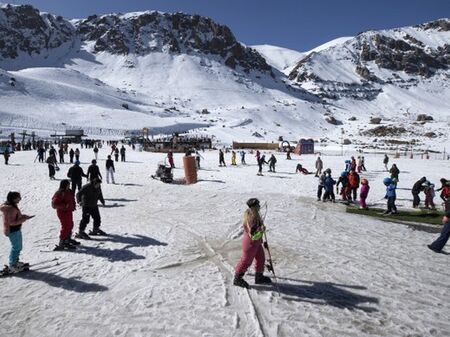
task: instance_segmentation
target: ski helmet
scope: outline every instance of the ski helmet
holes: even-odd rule
[[[347,171],[343,171],[341,174],[341,177],[347,177],[348,176],[348,172]]]
[[[388,177],[387,177],[383,179],[383,184],[387,186],[391,184],[392,183],[392,179]]]
[[[80,166],[80,161],[78,160],[77,160],[73,163],[78,166],[79,164]]]
[[[249,208],[254,207],[258,207],[260,206],[260,202],[259,201],[257,198],[251,198],[247,201],[247,205]]]

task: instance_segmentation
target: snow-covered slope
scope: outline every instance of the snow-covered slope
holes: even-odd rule
[[[266,60],[268,64],[277,69],[283,72],[288,68],[297,63],[303,58],[305,57],[305,53],[304,53],[289,49],[266,44],[264,45],[254,45],[250,47],[259,52]]]

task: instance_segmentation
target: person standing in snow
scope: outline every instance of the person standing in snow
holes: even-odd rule
[[[226,164],[224,158],[224,153],[221,148],[220,150],[219,148],[219,165],[220,167],[225,166],[226,168]]]
[[[357,172],[360,173],[361,173],[362,169],[362,160],[361,156],[358,156],[357,159]]]
[[[395,204],[396,198],[396,183],[389,177],[385,177],[387,178],[384,178],[383,182],[386,187],[386,191],[387,205],[387,210],[382,214],[398,214],[397,209]]]
[[[197,149],[195,152],[195,157],[198,171],[200,168],[201,159],[204,159],[201,155]]]
[[[102,176],[99,169],[97,165],[97,162],[94,158],[91,163],[92,163],[89,167],[87,173],[87,179],[91,181],[95,179],[97,179],[101,180],[102,178]]]
[[[71,147],[69,153],[70,162],[72,165],[74,161],[74,157],[75,153],[73,149]]]
[[[411,192],[413,196],[413,208],[417,208],[420,204],[420,198],[419,196],[420,192],[424,190],[424,186],[423,185],[426,181],[427,180],[426,177],[422,177],[422,178],[417,181],[416,181],[411,190]]]
[[[363,155],[361,158],[361,170],[363,171],[367,171],[365,165],[365,159]]]
[[[346,201],[351,200],[349,183],[348,176],[348,172],[344,171],[343,171],[340,176],[337,182],[336,187],[336,192],[340,194],[343,200]],[[339,187],[340,183],[342,185],[341,190],[341,192],[339,193]]]
[[[48,165],[49,174],[49,178],[52,180],[56,180],[55,179],[56,168],[58,168],[55,156],[49,156],[46,161]]]
[[[7,194],[7,199],[5,203],[0,206],[0,210],[3,214],[3,221],[4,225],[3,229],[4,235],[8,237],[11,243],[11,249],[9,257],[9,271],[14,272],[18,272],[28,267],[29,263],[24,263],[19,260],[20,253],[22,249],[22,236],[21,227],[24,222],[34,217],[28,215],[22,214],[18,207],[21,197],[20,193],[12,191]]]
[[[59,162],[60,164],[64,163],[64,149],[62,145],[59,148],[58,152],[59,156]]]
[[[289,146],[286,152],[286,160],[291,160],[291,150]]]
[[[5,166],[6,164],[7,166],[9,161],[10,155],[10,153],[9,146],[5,146],[7,147],[5,148],[3,153],[4,159]]]
[[[37,151],[38,153],[38,161],[43,163],[44,161],[45,152],[46,152],[45,148],[41,145],[38,149]]]
[[[367,210],[368,208],[366,204],[366,201],[370,188],[368,181],[366,178],[362,178],[361,180],[360,193],[359,195],[360,199],[360,209],[365,209]]]
[[[388,167],[389,157],[388,158],[387,154],[384,155],[383,163],[385,167],[386,171],[389,171]]]
[[[79,161],[80,157],[80,151],[77,147],[75,150],[75,160],[78,161]]]
[[[349,176],[348,174],[349,189],[350,189],[349,193],[350,197],[349,200],[357,201],[357,191],[359,187],[360,182],[360,178],[358,174],[355,170],[352,169],[350,172]]]
[[[168,161],[171,168],[175,168],[173,156],[173,152],[171,151],[169,151],[167,155]]]
[[[231,165],[235,166],[237,165],[236,160],[236,153],[233,149],[232,151],[231,158]]]
[[[399,178],[399,174],[400,172],[396,165],[397,164],[393,164],[390,170],[389,171],[391,175],[391,179],[395,179],[398,184]]]
[[[331,173],[331,169],[328,168],[323,172],[327,175],[325,179],[324,186],[325,192],[322,201],[325,202],[329,200],[335,203],[334,186],[337,182],[332,178]]]
[[[444,204],[444,212],[450,212],[450,181],[444,178],[439,179],[441,183],[441,187],[435,191],[440,191],[440,198],[443,200]]]
[[[245,157],[246,153],[246,152],[242,150],[241,152],[240,150],[241,163],[242,165],[246,165]]]
[[[265,264],[265,257],[263,245],[263,236],[265,231],[265,227],[263,221],[259,212],[260,208],[259,200],[255,198],[251,198],[247,202],[248,209],[244,212],[244,224],[243,222],[244,232],[242,242],[242,254],[240,259],[235,268],[235,274],[233,284],[244,288],[249,288],[249,284],[242,278],[255,259],[255,284],[269,284],[272,282],[270,278],[263,275]]]
[[[80,161],[76,160],[73,166],[68,170],[67,177],[70,178],[72,187],[71,191],[74,195],[76,193],[76,189],[80,190],[82,186],[82,177],[87,177],[83,170],[80,166]]]
[[[263,164],[268,164],[265,159],[265,155],[263,155],[259,158],[258,163],[258,171],[257,175],[262,176],[263,174],[262,175],[262,170]]]
[[[323,163],[320,157],[320,156],[316,159],[315,166],[316,170],[315,177],[319,177],[319,175],[321,175],[323,167]]]
[[[321,201],[322,193],[323,190],[325,185],[326,174],[324,171],[319,178],[317,193],[317,201]]]
[[[115,161],[118,162],[119,160],[119,149],[116,147],[114,151],[114,153]]]
[[[110,180],[110,176],[111,178],[112,184],[115,184],[114,175],[115,172],[114,161],[112,160],[110,155],[107,156],[106,165],[106,180],[109,185]]]
[[[123,144],[120,150],[121,161],[123,162],[127,161],[125,160],[126,156],[126,150],[124,146]]]
[[[427,209],[436,210],[434,202],[435,193],[434,188],[434,184],[428,181],[426,181],[424,185],[425,201],[425,208]]]
[[[75,206],[74,192],[70,188],[70,181],[66,179],[63,179],[60,184],[59,188],[52,198],[52,207],[56,210],[57,216],[61,224],[61,228],[59,238],[59,243],[54,250],[75,249],[75,245],[79,244],[79,242],[75,240],[71,239],[71,237],[73,226],[73,213],[75,210],[76,204]]]
[[[79,224],[79,230],[75,237],[82,239],[90,239],[89,235],[85,231],[91,216],[93,219],[93,230],[89,233],[92,235],[106,235],[106,233],[100,229],[101,221],[98,205],[98,201],[100,201],[104,207],[105,203],[101,189],[101,182],[99,178],[94,178],[90,182],[83,186],[81,190],[76,194],[77,203],[82,206],[82,219]]]
[[[260,152],[258,149],[256,152],[255,158],[256,156],[257,163],[259,166],[260,156]]]
[[[268,161],[269,167],[269,172],[275,172],[275,165],[277,161],[276,157],[272,154]]]
[[[98,154],[99,150],[97,146],[95,145],[93,149],[95,160],[98,160]]]
[[[427,245],[429,249],[430,249],[437,253],[441,253],[442,250],[448,241],[450,237],[450,211],[447,211],[444,215],[442,219],[443,228],[442,229],[440,236],[431,244]]]

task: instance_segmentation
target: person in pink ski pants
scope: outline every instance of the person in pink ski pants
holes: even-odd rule
[[[238,263],[235,268],[235,275],[233,284],[240,287],[249,288],[249,284],[242,278],[255,259],[255,284],[264,284],[271,283],[271,279],[268,277],[263,275],[264,269],[265,257],[262,238],[265,230],[264,224],[259,213],[260,205],[259,200],[255,198],[251,198],[247,202],[248,209],[244,212],[244,224],[243,222],[244,232],[242,242],[242,255]]]
[[[362,180],[361,178],[360,195],[360,209],[368,209],[367,205],[366,204],[366,199],[368,195],[370,188],[370,187],[368,184],[368,180],[364,178]]]

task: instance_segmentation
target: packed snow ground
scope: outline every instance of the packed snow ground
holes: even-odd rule
[[[11,189],[22,192],[21,211],[37,216],[23,226],[24,247],[21,259],[32,264],[32,271],[1,279],[0,336],[22,336],[353,336],[450,336],[450,305],[448,301],[449,255],[431,253],[426,247],[438,234],[414,230],[407,226],[344,213],[344,205],[315,202],[316,178],[294,173],[298,161],[312,171],[315,156],[294,156],[291,162],[278,155],[277,173],[264,173],[263,177],[257,176],[254,155],[247,154],[247,166],[219,168],[217,151],[205,152],[198,183],[194,185],[166,184],[150,178],[164,154],[137,152],[127,147],[127,163],[116,163],[116,185],[102,184],[107,206],[100,208],[103,228],[110,236],[87,241],[75,252],[48,252],[58,240],[59,222],[49,202],[60,181],[48,181],[47,164],[33,163],[35,152],[19,152],[13,155],[8,166],[1,164],[3,177],[0,188],[3,199]],[[233,268],[240,257],[243,211],[248,197],[257,197],[268,204],[266,224],[278,279],[279,296],[275,286],[253,286],[252,271],[246,277],[252,287],[249,291],[232,286]],[[410,185],[424,175],[435,183],[450,170],[450,162],[441,160],[395,159],[401,172],[398,195],[400,209],[411,205]],[[381,183],[384,173],[381,155],[365,155],[371,189],[368,200],[369,205],[383,205],[384,188]],[[342,170],[344,157],[323,154],[324,165],[331,168],[335,177]],[[10,245],[7,237],[0,238],[0,260],[6,263]],[[181,155],[176,154],[174,176],[177,181],[182,180]],[[81,152],[82,167],[86,170],[94,153],[86,149]],[[107,149],[102,148],[99,163],[103,175]],[[70,164],[62,164],[56,178],[64,178]],[[82,214],[79,208],[74,214],[76,228]]]

